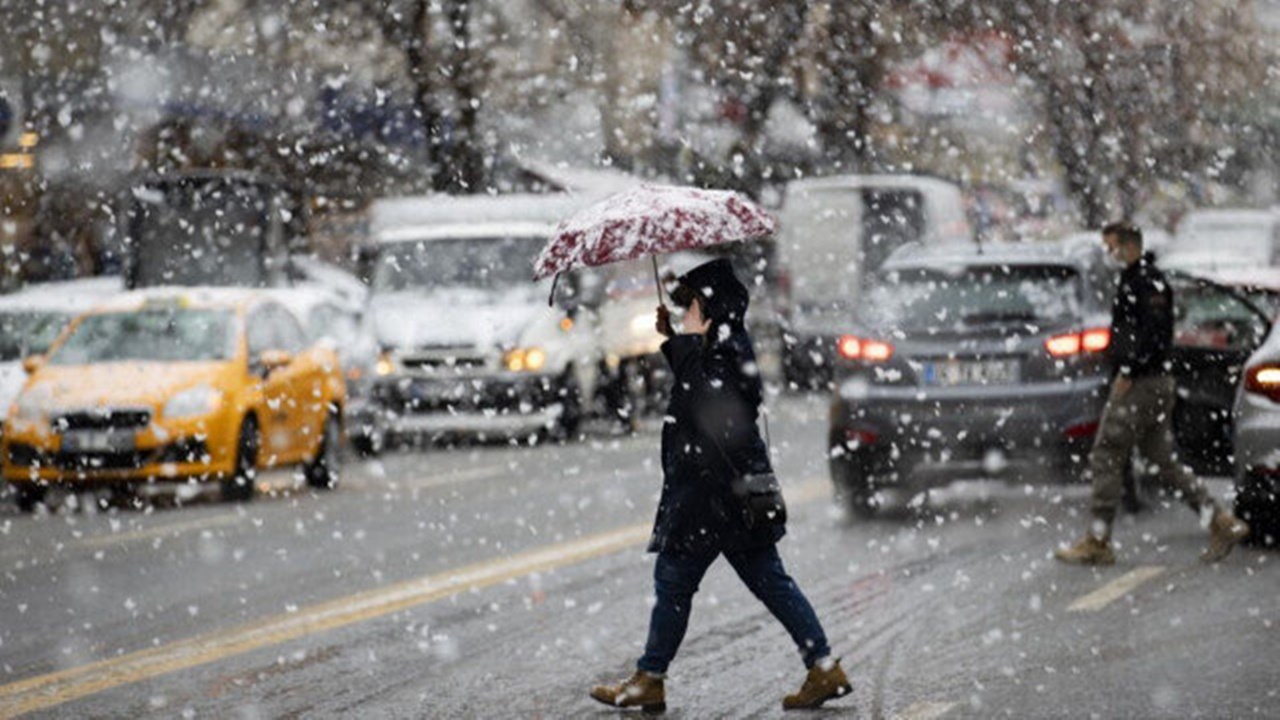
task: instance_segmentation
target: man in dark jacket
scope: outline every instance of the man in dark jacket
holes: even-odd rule
[[[645,653],[632,677],[618,685],[594,687],[592,697],[609,705],[659,711],[665,709],[664,676],[686,632],[693,597],[707,569],[722,553],[748,587],[785,626],[800,651],[809,673],[800,691],[783,699],[784,709],[812,708],[852,690],[838,661],[831,658],[826,636],[809,602],[787,574],[774,544],[785,534],[782,525],[748,526],[730,483],[741,475],[772,472],[769,453],[756,425],[763,392],[752,345],[744,324],[749,294],[726,260],[713,260],[681,277],[671,299],[687,310],[681,334],[674,334],[666,308],[658,308],[658,331],[668,338],[661,348],[673,372],[674,382],[663,428],[661,453],[664,482],[648,551],[658,553],[654,574],[656,599]]]
[[[1112,261],[1123,266],[1112,312],[1111,359],[1115,375],[1090,458],[1093,521],[1089,531],[1074,545],[1056,550],[1055,555],[1061,561],[1080,564],[1109,565],[1116,561],[1109,540],[1122,490],[1124,472],[1134,449],[1157,468],[1160,479],[1172,486],[1193,509],[1210,516],[1210,544],[1201,557],[1208,562],[1222,559],[1249,533],[1249,527],[1211,499],[1201,481],[1177,459],[1171,424],[1177,388],[1170,372],[1170,354],[1173,343],[1174,306],[1172,289],[1150,254],[1144,254],[1141,230],[1129,223],[1115,223],[1103,229],[1103,238]]]

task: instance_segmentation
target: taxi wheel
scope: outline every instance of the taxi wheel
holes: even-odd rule
[[[237,443],[236,465],[233,476],[221,482],[222,500],[232,502],[244,502],[252,500],[255,492],[256,467],[259,447],[259,435],[256,421],[250,416],[245,419],[242,425]]]
[[[308,485],[313,488],[326,490],[332,489],[337,485],[338,477],[339,460],[337,455],[340,442],[340,424],[335,415],[330,414],[326,419],[323,427],[321,445],[314,459],[304,467],[304,472]]]
[[[29,484],[15,485],[15,501],[18,508],[21,512],[28,513],[34,511],[36,506],[44,502],[47,492],[47,488],[37,485]]]

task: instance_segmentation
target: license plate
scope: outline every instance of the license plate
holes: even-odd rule
[[[69,431],[63,435],[62,446],[63,452],[76,453],[97,453],[130,451],[135,448],[136,438],[134,433],[122,431],[111,432],[105,431]]]
[[[1020,364],[1015,360],[1004,359],[974,361],[952,360],[925,363],[923,370],[924,385],[943,387],[995,385],[1008,385],[1018,383],[1020,376]]]
[[[433,381],[417,381],[410,387],[410,397],[414,400],[421,402],[435,402],[457,398],[461,396],[461,390],[459,384]]]

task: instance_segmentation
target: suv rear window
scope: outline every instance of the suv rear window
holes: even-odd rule
[[[953,269],[925,268],[885,271],[877,274],[875,281],[863,304],[863,313],[873,324],[910,330],[955,329],[1005,323],[1046,322],[1077,316],[1081,313],[1080,283],[1077,271],[1073,267],[1052,265],[1028,266],[966,266]]]

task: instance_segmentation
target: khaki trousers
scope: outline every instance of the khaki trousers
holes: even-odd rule
[[[1165,375],[1134,379],[1129,391],[1118,399],[1114,389],[1108,399],[1090,457],[1090,470],[1092,477],[1092,513],[1109,528],[1115,517],[1122,493],[1124,474],[1135,447],[1146,462],[1153,465],[1160,480],[1175,490],[1189,506],[1198,511],[1213,503],[1203,483],[1177,458],[1172,424],[1176,387],[1173,377]]]

